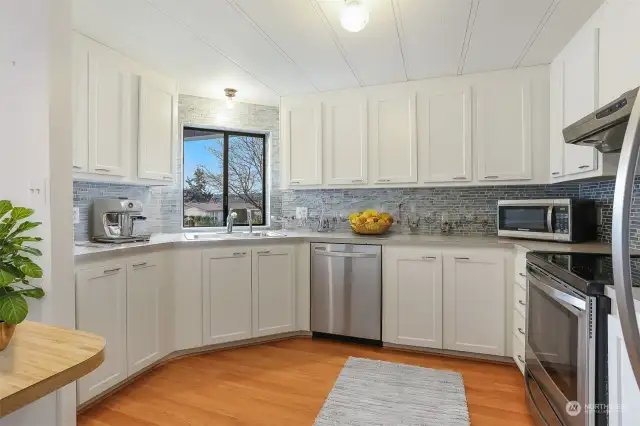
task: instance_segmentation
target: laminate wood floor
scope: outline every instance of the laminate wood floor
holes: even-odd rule
[[[157,368],[78,416],[78,426],[218,426],[236,425],[311,426],[349,355],[460,372],[463,376],[472,426],[534,426],[524,401],[524,384],[522,375],[515,365],[504,365],[378,348],[306,338],[299,338],[228,350],[175,360]]]

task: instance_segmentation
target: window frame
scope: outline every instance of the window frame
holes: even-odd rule
[[[195,125],[182,125],[182,158],[181,203],[181,227],[183,230],[192,231],[218,229],[222,229],[227,226],[227,219],[229,212],[229,191],[228,182],[229,174],[228,170],[229,152],[229,137],[238,136],[243,136],[261,138],[263,151],[262,160],[262,220],[260,224],[253,224],[253,226],[260,227],[269,227],[268,212],[268,198],[269,184],[266,179],[267,173],[267,141],[269,134],[264,132],[230,129],[222,127],[203,127]],[[223,200],[223,227],[209,226],[185,227],[185,204],[184,200],[185,180],[185,156],[184,151],[185,143],[184,130],[207,131],[213,133],[223,134],[223,192],[222,196]],[[249,227],[249,224],[238,224],[234,223],[234,227]]]

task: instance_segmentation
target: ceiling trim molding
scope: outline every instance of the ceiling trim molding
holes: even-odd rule
[[[270,37],[242,8],[235,0],[225,0],[228,5],[232,8],[254,28],[257,32],[279,52],[281,56],[291,64],[307,81],[316,91],[320,91],[316,86],[309,78],[306,74],[290,56],[279,46],[277,42]]]
[[[347,65],[356,79],[360,87],[363,87],[364,85],[363,81],[356,69],[349,59],[346,51],[333,27],[327,18],[324,12],[321,7],[316,0],[308,0],[313,8],[317,16],[325,27],[330,33],[336,47],[339,51]]]
[[[562,0],[554,0],[552,4],[549,7],[536,28],[536,29],[528,41],[519,57],[518,57],[514,63],[513,68],[519,67],[538,37],[546,26],[551,17],[554,13],[561,1]]]
[[[406,51],[405,47],[403,25],[399,0],[391,0],[392,10],[393,10],[396,29],[400,51],[402,59],[403,70],[404,74],[405,81],[409,81],[408,77],[406,64],[405,51]]]
[[[481,0],[473,0],[469,11],[469,15],[465,32],[465,36],[461,52],[457,73],[459,75],[463,74],[470,43],[472,36],[476,18],[479,6]]]
[[[197,39],[229,61],[270,90],[278,96],[282,96],[279,92],[272,87],[255,74],[250,71],[238,62],[233,59],[224,52],[212,44],[189,26],[175,17],[170,13],[156,4],[153,0],[146,0],[151,6],[166,16],[185,29],[189,33]]]

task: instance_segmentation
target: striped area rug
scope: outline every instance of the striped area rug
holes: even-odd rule
[[[470,424],[462,376],[458,373],[389,362],[350,357],[346,363],[315,421],[314,426],[391,426],[400,425],[423,426],[469,426]]]

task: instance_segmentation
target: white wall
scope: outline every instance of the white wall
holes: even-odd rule
[[[9,199],[15,204],[36,209],[36,218],[44,223],[34,232],[45,239],[40,246],[44,256],[37,261],[43,267],[44,277],[39,283],[48,292],[43,301],[32,303],[29,319],[71,327],[75,326],[73,262],[73,236],[71,216],[72,196],[71,163],[71,105],[70,101],[71,81],[71,0],[2,0],[0,19],[0,126],[2,130],[0,138],[0,199]],[[70,386],[0,420],[0,426],[28,426],[75,425],[75,386]]]

